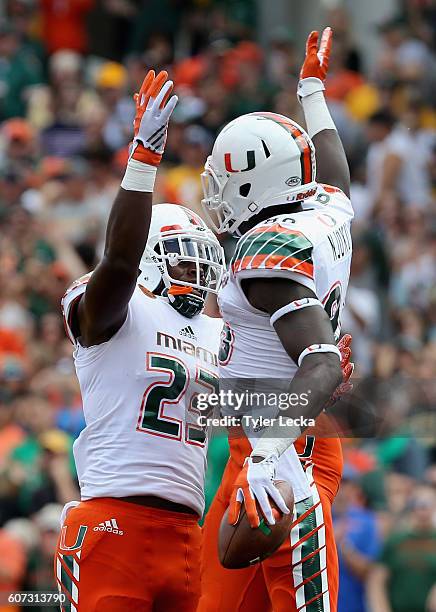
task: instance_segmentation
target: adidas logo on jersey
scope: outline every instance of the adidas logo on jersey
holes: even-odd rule
[[[125,533],[121,530],[120,530],[117,524],[116,519],[112,518],[112,519],[99,523],[99,525],[94,527],[93,530],[96,531],[104,531],[118,535],[122,536]]]
[[[194,331],[191,326],[188,325],[187,327],[183,328],[179,331],[179,335],[192,339],[196,340],[197,338]]]

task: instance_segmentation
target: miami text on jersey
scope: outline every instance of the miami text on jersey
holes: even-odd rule
[[[217,366],[218,364],[218,359],[216,354],[200,346],[197,346],[183,339],[172,336],[163,332],[157,331],[156,340],[157,345],[172,349],[176,351],[185,353],[212,365]]]

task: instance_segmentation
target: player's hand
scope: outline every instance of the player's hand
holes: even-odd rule
[[[149,165],[158,166],[161,160],[166,141],[168,124],[169,119],[178,101],[178,97],[174,95],[169,98],[173,88],[173,82],[168,79],[167,71],[161,71],[156,77],[154,70],[150,70],[147,74],[138,93],[134,95],[136,107],[136,113],[134,121],[134,137],[132,151],[130,158]]]
[[[319,49],[318,51],[318,43],[319,33],[316,31],[312,31],[307,38],[306,47],[306,55],[300,74],[300,79],[311,77],[317,78],[324,82],[327,75],[332,41],[333,32],[331,27],[324,28]]]
[[[242,503],[244,503],[249,523],[252,528],[259,527],[260,519],[256,506],[256,499],[259,504],[265,518],[270,525],[276,524],[268,497],[272,499],[281,512],[287,514],[290,512],[282,496],[273,483],[279,458],[275,455],[273,455],[255,463],[251,457],[247,457],[243,467],[235,482],[230,502],[230,506],[228,518],[230,524],[235,525],[238,521]]]
[[[342,383],[336,388],[326,407],[330,407],[344,395],[348,393],[353,389],[353,385],[350,381],[350,378],[354,370],[354,363],[350,361],[352,353],[351,349],[352,337],[350,334],[345,334],[338,343],[338,349],[340,350],[341,356]]]

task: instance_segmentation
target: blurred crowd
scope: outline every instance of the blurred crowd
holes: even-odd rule
[[[172,120],[163,162],[156,185],[155,202],[182,203],[201,213],[200,174],[215,137],[224,124],[243,113],[270,109],[305,124],[295,93],[303,52],[289,23],[269,32],[265,48],[258,45],[255,0],[6,0],[0,4],[0,590],[52,588],[51,561],[62,504],[79,496],[71,447],[84,425],[80,397],[69,343],[64,332],[58,304],[68,284],[93,268],[101,255],[106,221],[127,160],[134,110],[133,95],[149,67],[169,69],[180,99]],[[326,90],[327,99],[346,149],[352,175],[352,201],[355,209],[354,254],[343,329],[354,337],[355,387],[365,404],[373,427],[366,427],[365,415],[358,423],[355,436],[344,438],[345,474],[334,510],[341,569],[340,612],[436,612],[436,449],[434,416],[436,405],[436,4],[433,0],[398,0],[396,12],[386,22],[374,24],[379,45],[371,66],[355,41],[350,17],[343,8],[332,9],[325,19],[335,32]],[[225,460],[225,447],[220,440],[212,445],[207,497],[211,498]],[[235,241],[221,237],[228,256]]]

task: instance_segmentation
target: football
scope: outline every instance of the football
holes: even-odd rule
[[[275,525],[269,525],[263,518],[258,528],[254,529],[250,527],[244,506],[242,506],[238,522],[235,526],[228,523],[228,508],[226,511],[220,525],[218,545],[218,553],[221,564],[228,569],[238,569],[247,567],[264,560],[277,550],[289,534],[293,518],[293,510],[294,500],[292,488],[289,483],[282,481],[275,481],[275,485],[280,491],[287,506],[290,510],[289,514],[282,514],[270,499],[273,510],[273,514],[276,521]],[[257,503],[258,514],[262,517],[261,509]]]

